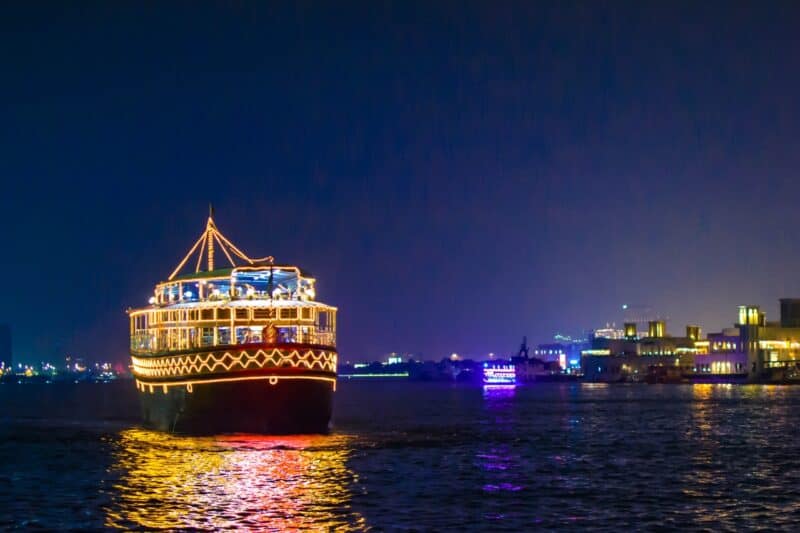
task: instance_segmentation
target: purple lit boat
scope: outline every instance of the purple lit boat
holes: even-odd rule
[[[483,363],[483,385],[496,385],[511,386],[515,385],[517,381],[516,376],[516,368],[513,363],[506,361],[491,361]]]

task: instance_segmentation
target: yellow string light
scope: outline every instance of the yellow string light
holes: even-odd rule
[[[214,270],[214,240],[218,243],[231,266],[235,268],[237,265],[231,253],[251,265],[262,262],[274,263],[274,258],[271,256],[266,256],[262,258],[252,258],[248,256],[237,247],[218,230],[211,216],[208,217],[206,228],[203,233],[194,244],[186,255],[169,277],[168,280],[173,280],[183,268],[191,256],[196,252],[198,253],[197,265],[194,272],[199,272],[205,250],[206,255],[208,272]]]
[[[320,381],[332,383],[333,391],[336,391],[336,378],[320,376],[303,376],[272,375],[268,376],[250,376],[219,378],[203,380],[191,380],[172,382],[144,382],[136,380],[137,388],[141,387],[142,392],[148,389],[150,393],[154,393],[154,386],[161,386],[167,388],[181,386],[187,387],[187,392],[193,392],[194,386],[199,385],[230,382],[249,381],[266,380],[273,385],[282,380],[297,380]]]

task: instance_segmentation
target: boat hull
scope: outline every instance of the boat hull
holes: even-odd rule
[[[195,383],[190,393],[186,387],[171,387],[165,392],[159,387],[150,392],[148,386],[139,391],[143,421],[146,427],[162,431],[191,434],[247,433],[274,434],[309,433],[327,433],[332,411],[333,386],[330,382],[310,380],[283,380],[271,385],[268,380]]]
[[[146,356],[134,355],[132,359],[136,384],[139,389],[144,426],[158,430],[193,434],[242,433],[278,434],[301,433],[323,433],[327,431],[332,411],[332,398],[336,383],[336,351],[331,347],[308,345],[251,344],[244,346],[219,346],[212,349]]]

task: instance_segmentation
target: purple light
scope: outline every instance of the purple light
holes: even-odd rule
[[[515,366],[512,364],[484,363],[483,374],[483,380],[484,384],[513,385],[516,383],[516,375]]]

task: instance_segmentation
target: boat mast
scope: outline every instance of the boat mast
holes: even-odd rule
[[[209,272],[214,270],[214,238],[215,226],[213,220],[213,206],[209,203],[209,215],[206,228],[207,242],[207,269]]]
[[[209,205],[209,215],[205,229],[193,246],[168,278],[170,280],[176,277],[186,264],[190,257],[197,257],[195,273],[200,272],[205,251],[205,256],[208,272],[215,270],[215,240],[231,266],[235,268],[237,263],[234,257],[241,259],[247,265],[255,265],[262,263],[273,264],[274,260],[272,256],[268,256],[261,258],[250,258],[219,232],[213,219],[213,206]]]

